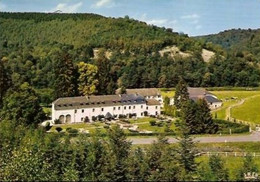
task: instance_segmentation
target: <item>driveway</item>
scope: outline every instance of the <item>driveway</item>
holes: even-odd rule
[[[232,142],[260,142],[260,132],[255,132],[255,131],[248,135],[224,136],[218,136],[200,137],[195,137],[194,140],[195,141],[202,143],[213,143]],[[132,144],[152,144],[158,138],[154,137],[144,138],[139,137],[141,138],[135,137],[137,138],[129,138],[130,141],[132,141]],[[179,141],[173,137],[168,137],[170,143],[176,143]]]

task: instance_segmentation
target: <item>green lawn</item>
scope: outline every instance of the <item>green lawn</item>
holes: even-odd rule
[[[232,108],[231,112],[231,116],[237,119],[246,121],[253,122],[257,124],[260,124],[260,96],[257,96],[257,97],[250,99],[246,100],[243,105],[236,107]]]
[[[82,123],[72,124],[68,124],[56,125],[52,127],[50,131],[54,132],[57,127],[61,127],[63,130],[64,131],[68,128],[78,129],[82,129],[87,130],[91,133],[95,132],[96,129],[100,129],[101,132],[105,132],[105,127],[104,129],[105,124],[100,122],[97,122],[93,123]]]
[[[136,119],[133,119],[129,120],[131,124],[134,124],[139,126],[137,127],[141,130],[146,130],[156,132],[160,132],[160,133],[165,131],[165,128],[167,124],[165,119],[164,121],[163,119],[163,125],[161,126],[152,126],[150,125],[150,121],[154,121],[152,120],[159,122],[159,120],[155,118],[146,117],[144,118],[139,118],[135,120]],[[172,123],[169,123],[169,128],[174,131],[176,127],[175,126],[174,122],[170,122]]]
[[[234,100],[231,100],[223,102],[223,104],[221,108],[221,109],[214,111],[213,109],[212,114],[213,118],[215,118],[215,113],[217,113],[217,118],[220,119],[225,119],[226,113],[226,109],[230,106],[237,103],[238,102],[240,101]]]
[[[214,94],[220,99],[222,99],[234,97],[238,97],[238,99],[241,99],[255,95],[260,95],[260,91],[209,91]]]
[[[260,91],[210,91],[214,94],[218,97],[218,98],[223,100],[223,105],[220,110],[214,111],[212,111],[213,117],[215,116],[215,113],[217,113],[217,118],[221,119],[225,119],[226,114],[226,110],[228,107],[237,103],[241,100],[239,99],[243,99],[256,95],[260,95]],[[231,116],[235,118],[252,122],[256,122],[257,124],[257,120],[260,124],[259,117],[260,119],[259,107],[259,105],[257,109],[257,105],[259,102],[253,100],[255,99],[251,99],[247,101],[242,105],[236,108],[239,111],[237,112],[236,113],[235,108],[234,107],[234,112],[231,112]],[[232,100],[231,97],[237,97],[237,99]],[[251,115],[255,115],[257,112],[257,116],[253,116]],[[252,116],[252,117],[251,118],[248,116]],[[248,103],[247,104],[247,105],[244,104]],[[253,118],[253,120],[250,119]]]

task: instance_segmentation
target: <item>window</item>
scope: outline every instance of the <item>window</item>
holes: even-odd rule
[[[101,111],[104,111],[104,108],[101,108]]]
[[[133,106],[133,109],[135,109],[135,106]]]
[[[77,113],[77,110],[75,110],[75,113]]]
[[[95,112],[95,109],[93,107],[92,112]]]
[[[82,116],[81,120],[82,122],[84,118]]]
[[[131,109],[131,106],[129,106],[129,109]]]
[[[125,111],[126,110],[126,106],[124,106]]]
[[[82,109],[82,113],[84,113],[84,109]]]
[[[147,105],[146,110],[148,110],[148,106]]]
[[[113,110],[116,110],[116,107],[113,107]]]
[[[143,109],[143,105],[141,105],[141,109]]]
[[[158,106],[154,107],[157,109],[158,109]]]
[[[143,116],[143,113],[141,113],[141,116]]]
[[[118,107],[118,110],[120,110],[120,107]]]

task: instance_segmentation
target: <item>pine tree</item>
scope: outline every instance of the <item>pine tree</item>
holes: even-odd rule
[[[236,177],[237,175],[237,180],[240,181],[241,181],[245,180],[244,175],[250,173],[252,175],[253,173],[257,174],[259,171],[257,166],[254,161],[253,157],[251,155],[247,155],[244,159],[243,162],[243,166],[239,169],[237,174]],[[258,178],[259,180],[259,177]]]
[[[213,122],[212,115],[211,115],[209,107],[205,99],[199,99],[197,102],[197,115],[196,113],[197,119],[197,123],[198,133],[207,133],[209,134],[216,133],[217,129],[217,125]]]
[[[112,75],[110,70],[111,68],[111,62],[105,57],[105,53],[102,51],[101,51],[97,60],[96,59],[96,63],[98,70],[98,79],[99,83],[97,89],[98,87],[98,93],[102,95],[105,94],[113,94],[116,86],[115,81],[112,80],[113,75]]]
[[[198,153],[196,148],[195,143],[189,134],[189,128],[186,124],[185,122],[178,122],[178,132],[179,136],[177,139],[179,140],[178,144],[178,148],[177,150],[178,154],[178,158],[181,168],[182,166],[181,179],[179,180],[184,181],[190,181],[196,179],[196,173],[195,175],[197,168],[197,163],[195,162],[196,154]]]
[[[107,156],[109,160],[110,164],[109,163],[110,170],[107,169],[107,173],[106,175],[110,180],[117,181],[123,181],[127,180],[128,169],[127,164],[127,160],[129,156],[131,144],[131,142],[127,141],[127,139],[123,131],[123,130],[120,129],[118,125],[113,127],[108,130],[108,152]]]
[[[211,157],[210,155],[209,161],[209,165],[211,172],[213,175],[213,180],[216,181],[228,181],[229,178],[228,171],[224,166],[224,162],[221,158],[221,157],[216,155],[212,155]]]
[[[179,176],[181,169],[179,163],[177,159],[177,155],[176,150],[173,150],[170,146],[168,140],[164,135],[160,135],[159,137],[158,135],[157,141],[153,143],[149,149],[147,151],[147,162],[149,169],[149,176],[147,180],[150,181],[176,181],[180,180],[180,174]]]
[[[55,74],[54,89],[55,97],[56,99],[62,97],[69,97],[76,96],[77,94],[77,72],[75,67],[70,57],[67,53],[63,52],[56,55],[56,59],[54,61],[54,76]]]
[[[149,169],[145,152],[142,148],[139,147],[133,151],[130,156],[128,160],[128,174],[127,179],[130,181],[147,181],[147,180],[149,173]]]
[[[193,100],[190,100],[186,101],[182,104],[181,115],[182,122],[187,126],[187,132],[190,134],[198,134],[200,130],[201,125],[197,121],[197,105]]]
[[[177,109],[181,109],[182,105],[182,103],[183,103],[188,100],[189,100],[189,95],[186,82],[181,78],[176,87],[176,89],[174,99],[174,103]]]

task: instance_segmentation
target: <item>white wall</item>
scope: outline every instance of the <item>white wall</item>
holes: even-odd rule
[[[84,122],[86,115],[89,119],[91,123],[92,121],[92,116],[104,115],[105,116],[108,112],[113,115],[117,115],[117,117],[121,114],[125,115],[130,114],[136,113],[137,118],[138,117],[144,117],[144,112],[147,111],[149,116],[150,115],[156,115],[156,111],[158,116],[159,114],[160,116],[160,106],[158,105],[156,109],[156,106],[147,106],[146,103],[142,103],[144,104],[126,105],[111,106],[99,107],[88,108],[76,109],[60,110],[56,110],[54,109],[54,105],[53,103],[52,110],[52,120],[58,119],[62,115],[66,116],[69,115],[71,116],[71,123],[75,123]],[[117,108],[121,107],[120,108],[120,109]],[[84,110],[84,112],[81,111]],[[103,112],[102,110],[103,107]]]
[[[216,102],[211,104],[210,102],[209,105],[210,109],[214,109],[218,108],[222,106],[222,102]]]

